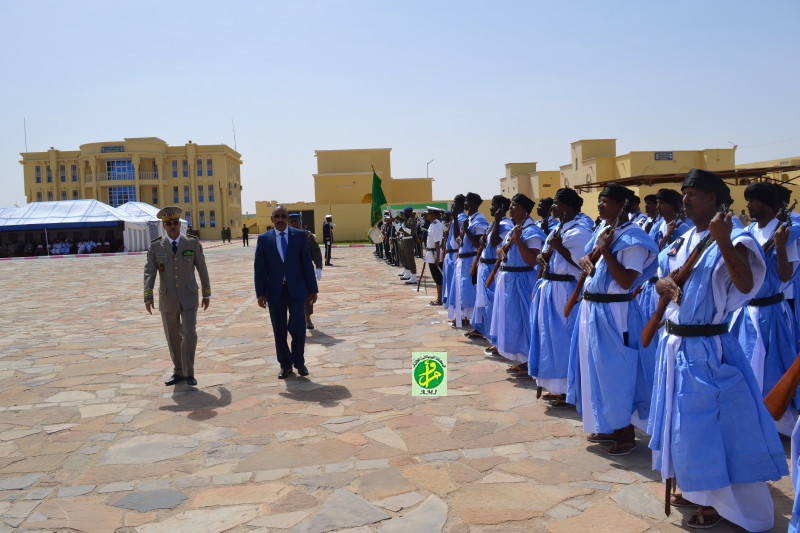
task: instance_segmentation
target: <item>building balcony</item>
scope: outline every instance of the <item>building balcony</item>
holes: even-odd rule
[[[135,181],[138,173],[138,179],[141,181],[158,181],[159,177],[158,172],[152,171],[147,172],[99,172],[94,176],[96,182],[111,181]],[[91,181],[91,174],[86,174],[86,182]]]

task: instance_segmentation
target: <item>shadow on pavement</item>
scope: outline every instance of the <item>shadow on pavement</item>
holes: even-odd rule
[[[228,406],[231,402],[231,395],[230,391],[223,387],[219,387],[220,394],[219,398],[207,392],[191,387],[184,385],[180,388],[176,387],[173,393],[173,399],[176,405],[166,405],[158,409],[175,412],[180,412],[193,411],[188,416],[189,419],[198,421],[207,420],[216,416],[216,409]]]
[[[279,394],[284,397],[295,401],[310,402],[316,402],[324,406],[337,406],[340,400],[350,398],[351,394],[347,388],[341,385],[324,385],[316,383],[307,378],[291,377],[283,381],[286,387],[286,391]]]

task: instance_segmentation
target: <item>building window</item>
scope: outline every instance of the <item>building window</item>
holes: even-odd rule
[[[213,176],[213,174],[212,159],[210,158],[206,160],[206,166],[207,176]]]
[[[124,160],[110,160],[106,162],[107,180],[128,180],[135,179],[134,167],[132,161]]]
[[[198,185],[198,202],[204,202],[204,187],[201,183],[201,185]]]
[[[41,166],[36,165],[38,166],[35,166],[35,175],[36,183],[41,183],[42,181],[41,170]]]
[[[46,167],[46,178],[48,183],[52,183],[52,173],[51,168],[48,164]]]
[[[191,217],[191,212],[189,211],[185,211],[184,213],[184,217],[187,222],[188,227],[190,227],[192,226]]]
[[[213,184],[209,184],[208,187],[208,201],[213,203],[215,199],[214,194],[214,188]]]
[[[174,178],[178,177],[178,171],[177,160],[173,160],[171,164],[172,164],[172,177]]]
[[[205,213],[204,211],[200,211],[199,213],[200,221],[200,227],[203,228],[205,227]]]
[[[179,196],[179,187],[177,186],[173,186],[173,201],[175,204],[180,203]]]
[[[66,181],[66,166],[64,165],[60,165],[59,171],[60,177],[60,181],[63,183],[67,182]]]
[[[157,205],[158,203],[158,196],[159,188],[157,187],[153,187],[152,190],[152,199],[153,205]]]
[[[61,200],[63,201],[67,200],[67,194],[66,190],[62,190],[61,193]]]
[[[136,201],[136,186],[121,186],[119,187],[110,187],[108,193],[108,204],[113,207],[117,207],[129,201]]]
[[[188,164],[188,160],[183,159],[185,160],[182,160],[182,171],[183,177],[188,177],[189,175]]]
[[[53,201],[53,191],[48,191],[47,193],[47,197],[48,201]]]
[[[188,204],[189,202],[190,204],[190,187],[189,185],[185,185],[183,189],[184,189],[184,202]]]
[[[72,182],[77,182],[78,180],[78,174],[77,165],[72,163],[71,168],[71,178]]]
[[[72,192],[72,199],[74,200],[78,200],[79,198],[78,194],[78,190],[75,190],[75,188]]]
[[[209,212],[209,223],[211,228],[215,227],[216,223],[215,216],[215,212],[216,211],[212,210],[210,211]]]
[[[202,159],[197,159],[197,176],[203,176],[203,172],[202,167],[203,163]]]

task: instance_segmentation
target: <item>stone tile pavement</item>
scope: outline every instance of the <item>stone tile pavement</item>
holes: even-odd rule
[[[267,312],[256,306],[252,285],[252,248],[230,245],[206,251],[213,287],[212,306],[198,317],[197,388],[162,386],[171,369],[159,317],[146,314],[140,297],[144,256],[121,256],[60,261],[10,261],[0,264],[5,289],[0,318],[0,531],[168,532],[286,532],[415,533],[561,532],[610,531],[629,533],[682,531],[680,510],[664,517],[661,484],[651,470],[645,442],[629,457],[609,458],[599,446],[585,443],[575,411],[551,410],[537,398],[532,380],[508,378],[503,361],[483,354],[483,348],[448,325],[443,311],[427,306],[431,297],[398,282],[397,271],[374,258],[369,247],[334,250],[334,265],[326,268],[314,320],[317,327],[306,340],[310,377],[279,381]],[[417,398],[410,396],[410,352],[423,350],[449,353],[449,397]],[[789,479],[773,484],[777,530],[786,530],[793,495]],[[726,523],[715,531],[738,531]]]

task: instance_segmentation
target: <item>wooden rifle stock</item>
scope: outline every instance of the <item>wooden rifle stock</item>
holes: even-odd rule
[[[555,250],[551,246],[545,251],[541,254],[545,264],[545,266],[541,266],[537,274],[537,280],[541,279],[544,273],[549,267],[549,262]],[[565,223],[563,215],[559,220],[560,222],[559,228],[556,231],[555,237],[560,238]]]
[[[800,353],[790,367],[763,400],[774,421],[780,420],[796,394],[798,385],[800,384]]]
[[[701,240],[689,256],[684,264],[674,272],[670,274],[680,289],[686,283],[700,257],[715,241],[710,233]],[[661,325],[665,311],[670,301],[669,297],[665,295],[661,295],[654,313],[642,330],[641,340],[644,347],[650,346],[649,345]],[[720,210],[723,213],[727,213],[727,205],[723,204]]]
[[[565,305],[564,312],[564,317],[569,317],[572,310],[580,299],[588,273],[583,269],[577,281],[576,287]],[[623,223],[623,220],[627,220],[628,213],[630,209],[630,200],[626,198],[623,207],[614,222],[610,227],[613,230]],[[602,254],[596,245],[589,254],[589,260],[595,265]]]
[[[776,228],[776,232],[780,225],[791,226],[791,221],[790,214],[794,209],[798,203],[796,199],[791,206],[784,205],[775,217],[779,220],[779,224]],[[769,253],[774,246],[774,231],[773,235],[761,246],[765,253]]]
[[[485,284],[486,288],[490,288],[493,283],[502,262],[502,260],[499,256],[496,261],[492,271],[487,279]],[[507,254],[514,242],[513,239],[510,238],[508,242],[502,247],[503,255]]]
[[[477,274],[481,256],[486,246],[486,243],[495,223],[493,222],[481,239],[481,244],[477,250],[477,254],[471,266],[470,271],[470,276],[474,279]]]

